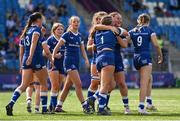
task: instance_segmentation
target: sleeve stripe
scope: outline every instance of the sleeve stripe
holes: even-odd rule
[[[21,44],[19,44],[20,47],[25,47]]]
[[[46,44],[48,43],[45,41],[41,43],[43,44],[41,45]]]
[[[63,38],[59,39],[64,42],[65,42],[67,41]]]
[[[84,44],[84,41],[81,41],[81,44]]]
[[[152,36],[156,35],[157,34],[153,32],[151,35]]]
[[[40,33],[35,31],[34,33],[33,31],[33,35],[36,34],[38,34],[40,37]]]

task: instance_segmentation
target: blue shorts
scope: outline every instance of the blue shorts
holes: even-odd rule
[[[142,67],[148,65],[152,65],[152,60],[150,54],[144,53],[140,53],[142,54],[134,54],[134,61],[133,59],[134,63],[134,67],[137,69],[135,70],[138,70]]]
[[[122,57],[120,54],[120,53],[116,54],[115,55],[115,73],[124,71],[124,67]]]
[[[113,51],[104,51],[102,52],[97,55],[96,62],[96,66],[98,71],[100,72],[102,68],[103,68],[109,65],[115,65],[115,61],[114,58],[115,60],[114,53]]]
[[[79,59],[75,59],[74,57],[65,57],[64,59],[63,66],[66,73],[73,70],[78,70],[79,72]]]
[[[94,52],[91,63],[92,65],[95,64],[96,64],[96,60],[97,54],[95,53]]]
[[[40,55],[33,57],[32,62],[30,65],[26,65],[26,60],[27,62],[28,56],[26,55],[23,56],[22,65],[22,69],[31,69],[35,71],[42,70],[40,69],[46,68],[45,61],[44,57],[41,55]]]
[[[57,71],[61,74],[65,75],[65,73],[63,65],[64,57],[59,58],[61,59],[55,59],[54,63],[54,67],[52,70],[52,66],[49,60],[48,59],[47,66],[48,70],[55,71]]]

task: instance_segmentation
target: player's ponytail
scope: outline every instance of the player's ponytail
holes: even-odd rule
[[[21,41],[23,39],[28,29],[32,24],[33,23],[38,19],[42,19],[42,14],[38,12],[34,12],[36,13],[31,14],[29,17],[25,27],[20,37]]]
[[[148,14],[144,13],[142,15],[141,13],[138,17],[137,21],[138,25],[143,26],[141,25],[148,24],[150,23],[150,16]]]

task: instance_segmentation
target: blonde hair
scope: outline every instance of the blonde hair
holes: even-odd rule
[[[100,12],[96,12],[93,16],[92,23],[90,24],[94,25],[97,24],[97,18],[101,18],[106,15],[107,15],[107,13],[103,11],[98,11]]]
[[[111,12],[109,15],[113,17],[117,15],[121,16],[121,14],[117,12]]]
[[[75,19],[77,19],[79,22],[80,24],[80,18],[77,16],[71,16],[69,19],[68,24],[69,22],[69,25],[66,31],[69,32],[71,28],[71,22]]]
[[[71,22],[76,19],[80,22],[80,18],[77,16],[71,16],[68,22],[70,27]]]
[[[139,15],[137,21],[138,25],[140,25],[149,24],[150,22],[150,16],[148,14],[144,13],[143,13]]]
[[[59,27],[63,27],[64,30],[64,25],[60,23],[54,23],[51,30],[51,34],[54,34],[55,36],[55,30]]]

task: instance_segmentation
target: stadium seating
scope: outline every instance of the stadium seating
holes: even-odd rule
[[[151,23],[151,25],[156,33],[159,35],[166,36],[169,41],[179,49],[180,49],[180,47],[178,35],[180,35],[180,31],[179,33],[180,27],[180,10],[170,10],[168,6],[167,9],[167,10],[170,16],[165,16],[165,15],[162,17],[157,17],[154,12],[154,8],[156,5],[157,0],[146,0],[146,3],[145,3],[148,7],[148,9],[142,10],[140,10],[136,12],[134,12],[132,7],[129,3],[137,0],[128,0],[124,2],[124,6],[123,7],[124,11],[131,13],[130,15],[131,21],[135,21],[136,20],[138,15],[145,12],[150,14],[152,18]],[[167,7],[169,4],[169,0],[161,0],[159,4],[160,4],[161,7],[164,3]],[[131,26],[128,28],[132,28]]]

